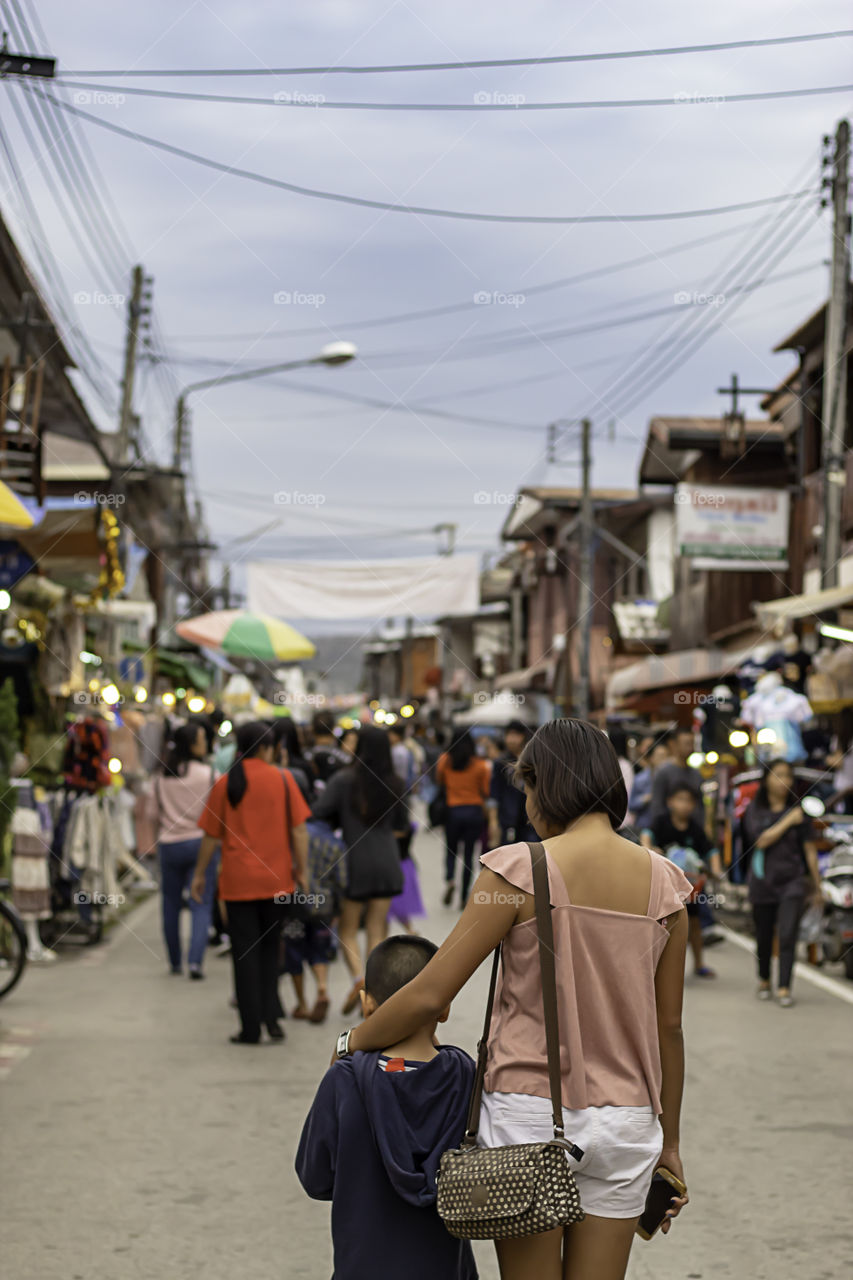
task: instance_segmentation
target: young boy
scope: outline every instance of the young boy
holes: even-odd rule
[[[692,788],[677,781],[666,794],[666,812],[653,816],[641,835],[642,843],[676,862],[695,886],[694,894],[685,904],[689,920],[688,935],[694,962],[694,974],[701,978],[715,978],[715,972],[704,964],[700,905],[695,899],[705,885],[707,865],[715,879],[721,875],[721,860],[718,852],[711,844],[701,824],[695,816],[696,798]]]
[[[475,1065],[468,1055],[453,1046],[434,1046],[434,1023],[381,1052],[358,1053],[337,1060],[324,1076],[303,1129],[296,1159],[296,1172],[309,1196],[332,1201],[333,1280],[364,1280],[375,1275],[410,1280],[478,1280],[470,1242],[456,1240],[446,1230],[436,1211],[436,1174],[442,1153],[462,1140]],[[371,952],[366,966],[362,1005],[365,1017],[419,973],[437,950],[434,944],[415,935],[389,937]],[[447,1008],[437,1021],[445,1021],[450,1012]]]

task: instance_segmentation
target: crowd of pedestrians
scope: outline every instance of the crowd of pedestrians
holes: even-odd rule
[[[552,907],[564,1132],[574,1145],[569,1164],[587,1216],[581,1224],[497,1242],[502,1277],[593,1276],[620,1280],[655,1170],[663,1164],[669,1179],[660,1224],[665,1232],[687,1200],[679,1148],[679,1115],[683,1073],[680,1013],[687,953],[696,979],[713,979],[703,951],[714,940],[712,892],[724,871],[704,813],[701,774],[689,764],[694,736],[684,729],[642,744],[631,760],[625,742],[579,720],[554,721],[534,733],[520,721],[509,724],[500,738],[398,724],[343,733],[322,713],[307,732],[288,718],[239,725],[220,772],[210,760],[211,737],[199,723],[176,727],[149,795],[159,834],[164,938],[171,974],[185,972],[179,925],[182,905],[191,910],[188,976],[203,978],[206,943],[217,926],[232,957],[238,1045],[285,1038],[280,982],[286,975],[295,998],[289,1016],[322,1025],[329,1015],[329,965],[340,955],[351,981],[341,1012],[362,1015],[338,1040],[338,1059],[322,1083],[302,1136],[296,1169],[309,1195],[332,1200],[336,1278],[366,1276],[369,1247],[356,1228],[369,1214],[383,1232],[383,1265],[394,1274],[477,1276],[469,1244],[445,1231],[436,1211],[440,1155],[462,1141],[475,1065],[463,1051],[440,1045],[435,1035],[452,999],[491,950],[501,947],[501,970],[474,1139],[491,1149],[548,1141],[552,1122],[532,867],[544,856]],[[742,820],[757,946],[758,996],[770,1000],[773,941],[778,938],[778,1001],[789,1009],[796,935],[805,904],[820,887],[813,830],[796,797],[791,766],[774,760]],[[417,922],[425,914],[412,838],[426,824],[444,830],[444,906],[459,908],[460,920],[441,947],[417,935]],[[345,1170],[359,1166],[357,1189]]]

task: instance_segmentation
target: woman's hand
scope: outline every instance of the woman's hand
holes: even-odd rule
[[[659,1166],[663,1166],[676,1176],[686,1186],[686,1180],[679,1152],[674,1149],[669,1150],[663,1149],[659,1161]],[[661,1227],[662,1234],[667,1234],[672,1226],[672,1221],[689,1202],[689,1196],[685,1190],[684,1196],[673,1195],[671,1206]]]
[[[206,875],[204,871],[196,871],[191,882],[190,895],[193,900],[198,903],[202,903],[206,885]]]
[[[791,810],[787,816],[786,821],[789,826],[797,826],[802,824],[805,820],[805,814],[801,806],[797,805]]]

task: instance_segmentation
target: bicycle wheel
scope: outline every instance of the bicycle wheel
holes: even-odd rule
[[[0,1000],[17,984],[26,966],[27,956],[26,936],[20,922],[4,902],[0,899]]]

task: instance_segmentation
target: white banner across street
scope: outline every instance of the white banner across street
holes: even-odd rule
[[[281,618],[342,620],[409,616],[423,618],[475,612],[479,607],[479,558],[471,554],[386,560],[329,562],[317,561],[255,561],[248,564],[248,609]]]

